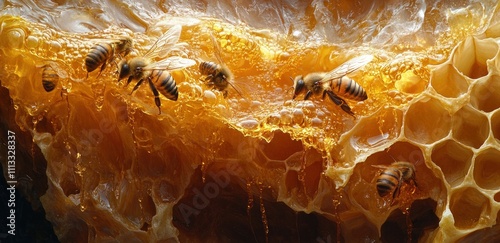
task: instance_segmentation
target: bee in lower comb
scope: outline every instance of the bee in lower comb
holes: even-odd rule
[[[51,61],[39,66],[36,66],[42,69],[41,77],[42,75],[42,85],[44,89],[46,92],[50,92],[54,90],[58,84],[60,79],[61,78],[65,78],[67,77],[67,73],[62,69],[59,66],[56,62]]]
[[[220,46],[218,44],[213,35],[210,35],[214,46],[214,53],[216,57],[218,63],[213,62],[209,61],[201,61],[199,65],[199,70],[202,75],[206,76],[205,80],[208,87],[218,90],[222,92],[224,97],[227,97],[228,92],[226,88],[230,85],[235,89],[237,93],[241,96],[241,92],[237,86],[233,81],[233,76],[230,70],[224,63],[221,56]]]
[[[160,115],[161,113],[161,102],[159,97],[159,93],[163,94],[168,99],[176,101],[178,97],[178,92],[175,80],[168,71],[177,69],[186,68],[197,63],[193,60],[176,56],[172,56],[154,63],[153,59],[158,58],[164,58],[177,45],[181,45],[184,43],[177,43],[180,37],[182,28],[178,25],[175,25],[162,35],[143,56],[135,57],[129,60],[122,60],[119,65],[119,81],[128,76],[127,85],[134,80],[138,81],[132,90],[131,95],[146,79],[155,97],[155,103],[158,108]]]
[[[412,182],[416,186],[415,174],[416,170],[414,164],[407,162],[395,162],[388,166],[372,165],[375,167],[384,169],[378,176],[376,181],[376,185],[377,191],[380,197],[384,197],[392,192],[392,199],[399,195],[401,187],[403,183],[408,183]]]
[[[367,95],[364,89],[356,82],[352,79],[348,78],[346,75],[355,71],[373,60],[373,55],[363,55],[351,59],[329,72],[317,72],[308,74],[305,76],[300,75],[295,77],[293,80],[294,95],[292,99],[294,99],[300,94],[305,93],[304,100],[309,99],[313,95],[322,95],[323,100],[326,94],[335,104],[340,106],[345,112],[353,116],[354,114],[347,103],[342,97],[352,100],[361,101],[367,99]]]
[[[51,65],[47,64],[42,67],[43,68],[42,73],[42,85],[46,92],[50,92],[54,90],[57,85],[59,81],[59,76],[56,71]]]
[[[102,73],[108,63],[112,61],[118,56],[122,58],[129,54],[132,49],[132,39],[128,37],[123,38],[114,40],[105,40],[93,46],[90,50],[85,59],[85,64],[87,72],[87,78],[88,74],[96,69],[100,66],[101,67],[99,73],[97,77]]]

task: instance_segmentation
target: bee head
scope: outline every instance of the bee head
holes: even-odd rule
[[[293,86],[294,90],[294,95],[292,99],[293,99],[303,91],[305,87],[305,83],[302,76],[300,75],[294,78],[296,79],[293,80],[294,84]]]
[[[130,67],[126,60],[121,60],[119,64],[119,81],[124,78],[130,76]]]

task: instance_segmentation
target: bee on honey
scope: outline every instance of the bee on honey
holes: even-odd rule
[[[221,56],[220,46],[218,44],[213,35],[210,35],[215,49],[214,51],[218,63],[213,62],[209,61],[202,61],[199,65],[199,70],[202,75],[206,76],[205,80],[208,87],[218,90],[222,92],[224,97],[227,97],[228,92],[227,88],[230,84],[236,91],[242,97],[241,91],[237,87],[233,81],[233,76],[230,70],[224,63]]]
[[[175,25],[162,35],[158,39],[143,56],[135,57],[129,60],[122,60],[119,65],[119,81],[128,76],[127,85],[134,80],[138,81],[132,90],[131,95],[146,79],[155,97],[155,103],[159,110],[160,115],[161,113],[161,102],[159,97],[159,93],[163,94],[168,99],[176,101],[178,97],[178,92],[175,80],[168,71],[178,69],[184,68],[195,65],[195,61],[190,59],[174,56],[156,62],[152,59],[159,58],[164,58],[177,44],[181,45],[183,43],[177,43],[180,37],[182,27],[179,25]]]
[[[85,59],[85,64],[87,72],[87,77],[88,79],[88,74],[96,69],[100,66],[101,67],[97,78],[105,68],[108,62],[114,61],[115,57],[118,56],[122,58],[129,54],[132,49],[132,39],[128,37],[125,37],[121,39],[111,40],[106,40],[93,46],[90,50]]]
[[[59,81],[59,76],[55,70],[51,65],[47,64],[42,67],[43,68],[42,73],[42,85],[46,92],[50,92],[54,90],[57,85]]]
[[[42,80],[42,85],[44,89],[46,92],[50,92],[54,90],[58,84],[61,77],[62,78],[66,78],[67,74],[64,70],[59,67],[57,63],[50,61],[43,65],[37,66],[38,67],[42,69],[42,74],[41,72]]]
[[[340,106],[345,112],[353,116],[354,115],[347,103],[342,97],[352,100],[361,101],[367,99],[367,95],[365,91],[358,83],[346,76],[346,75],[355,71],[373,60],[373,55],[363,55],[351,59],[329,72],[317,72],[308,74],[303,77],[302,75],[296,76],[293,81],[294,95],[292,99],[295,99],[300,93],[305,93],[304,101],[308,99],[313,95],[322,95],[323,100],[326,94],[335,104]]]
[[[377,178],[376,183],[377,191],[380,197],[383,197],[387,195],[392,192],[392,200],[400,193],[400,189],[403,183],[408,183],[412,182],[416,186],[415,174],[416,170],[414,164],[407,162],[395,162],[388,166],[376,165],[372,165],[375,167],[384,169]]]

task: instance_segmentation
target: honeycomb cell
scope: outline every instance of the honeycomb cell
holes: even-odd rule
[[[425,231],[437,228],[439,224],[439,219],[435,213],[437,203],[430,198],[422,200],[415,200],[412,204],[408,213],[409,214],[404,214],[400,209],[394,210],[382,226],[381,231],[381,238],[383,242],[419,242]],[[407,223],[411,219],[411,225]],[[408,235],[410,231],[412,235]]]
[[[470,106],[465,106],[454,114],[452,118],[452,134],[453,138],[466,145],[471,146],[475,148],[479,148],[484,142],[489,135],[489,131],[488,120],[486,116],[480,113],[476,110]]]
[[[438,144],[433,148],[431,157],[434,164],[440,167],[440,168],[443,173],[446,180],[451,187],[454,187],[460,185],[467,174],[470,167],[473,154],[472,150],[458,143],[453,140],[446,140]]]
[[[464,75],[470,78],[475,79],[485,76],[488,74],[487,64],[486,61],[493,58],[497,55],[498,51],[498,45],[495,41],[486,39],[485,40],[481,40],[474,37],[469,37],[459,44],[452,55],[452,63],[455,68]]]
[[[377,112],[378,114],[365,119],[361,120],[359,124],[353,129],[352,134],[348,134],[351,141],[351,145],[355,148],[368,148],[373,149],[379,146],[381,146],[397,138],[401,131],[400,127],[395,124],[401,124],[403,117],[401,110],[390,108],[388,109],[381,109]]]
[[[492,190],[500,189],[500,151],[494,148],[489,148],[486,150],[480,151],[480,152],[475,159],[474,169],[474,173],[473,173],[475,181],[481,188],[488,189],[494,189]]]
[[[405,134],[407,138],[413,141],[423,143],[432,143],[445,137],[451,129],[451,117],[448,111],[444,109],[439,100],[432,98],[425,98],[414,103],[409,107],[404,120],[405,127],[404,128]]]
[[[491,126],[492,134],[497,141],[498,142],[500,143],[500,110],[497,110],[491,117]]]
[[[497,202],[500,202],[500,192],[497,192],[494,196],[494,200]]]
[[[303,150],[303,146],[301,142],[296,140],[292,140],[289,134],[284,133],[280,131],[275,131],[273,139],[269,143],[264,145],[263,151],[266,155],[267,158],[275,160],[284,160],[291,156],[291,155],[295,153]]]
[[[436,92],[445,97],[450,98],[455,98],[460,96],[466,93],[468,89],[469,84],[466,78],[459,74],[457,70],[449,63],[446,63],[432,71],[431,78],[431,85],[436,91]]]
[[[249,195],[247,189],[242,187],[238,184],[239,178],[231,176],[228,184],[220,185],[213,178],[207,177],[204,183],[201,178],[201,170],[198,168],[193,175],[184,195],[173,208],[173,223],[180,232],[180,242],[273,242],[314,242],[318,239],[325,239],[337,236],[337,227],[336,223],[315,212],[310,213],[296,212],[284,203],[267,196],[273,194],[267,189],[263,189],[262,195]],[[206,190],[213,187],[218,190]],[[253,200],[250,206],[248,200]]]
[[[490,112],[500,107],[500,76],[493,75],[488,78],[483,80],[478,80],[472,88],[470,101],[472,106],[479,110],[486,112]]]
[[[489,200],[480,192],[477,189],[470,187],[466,188],[462,188],[453,192],[450,198],[450,209],[453,215],[456,227],[462,229],[468,229],[473,228],[477,226],[482,217],[489,218],[491,208]]]
[[[379,166],[388,166],[396,161],[402,161],[409,162],[415,165],[415,179],[418,186],[416,188],[409,183],[404,183],[402,187],[399,196],[413,200],[419,198],[423,195],[429,195],[431,191],[444,190],[441,182],[425,164],[422,149],[408,142],[397,142],[387,149],[383,151],[375,153],[369,156],[364,163],[358,163],[355,168],[351,177],[346,187],[346,191],[357,204],[366,210],[375,213],[386,213],[387,209],[382,206],[391,204],[392,197],[379,198],[375,182],[383,169]]]

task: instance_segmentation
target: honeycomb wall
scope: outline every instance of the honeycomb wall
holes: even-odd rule
[[[40,200],[60,240],[74,242],[131,241],[242,241],[328,242],[335,240],[343,242],[412,240],[422,242],[467,241],[483,231],[494,239],[500,205],[500,101],[498,85],[499,57],[499,38],[465,37],[449,48],[449,56],[438,64],[424,68],[422,76],[402,68],[398,80],[387,81],[382,70],[393,62],[382,57],[352,75],[367,89],[370,99],[359,103],[350,103],[357,116],[355,120],[327,101],[291,101],[290,76],[315,69],[317,59],[326,67],[333,68],[340,64],[329,57],[340,51],[333,46],[304,46],[265,35],[256,35],[247,27],[203,19],[184,26],[181,41],[187,41],[186,56],[212,56],[211,37],[197,34],[208,28],[215,33],[223,52],[249,60],[231,59],[226,64],[247,83],[251,79],[255,87],[251,99],[231,94],[225,99],[220,92],[207,89],[199,78],[199,72],[194,68],[171,72],[177,81],[181,95],[177,103],[162,98],[162,115],[158,114],[149,90],[143,86],[130,96],[130,88],[117,83],[113,71],[104,72],[99,80],[93,72],[87,79],[82,60],[91,44],[85,40],[94,36],[114,36],[119,30],[111,28],[99,33],[75,34],[41,31],[48,26],[31,23],[17,17],[1,16],[0,62],[5,68],[0,73],[2,88],[8,91],[15,114],[15,125],[32,134],[25,147],[38,146],[47,162],[47,188]],[[395,160],[414,163],[416,183],[403,183],[397,197],[380,197],[374,184],[382,166],[390,166]],[[40,64],[50,60],[66,71],[54,92],[48,93],[42,89]],[[145,51],[145,44],[154,42],[154,35],[168,28],[160,23],[147,33],[127,33],[139,43],[138,52]],[[408,88],[418,79],[417,89]],[[288,55],[294,51],[303,55]]]

